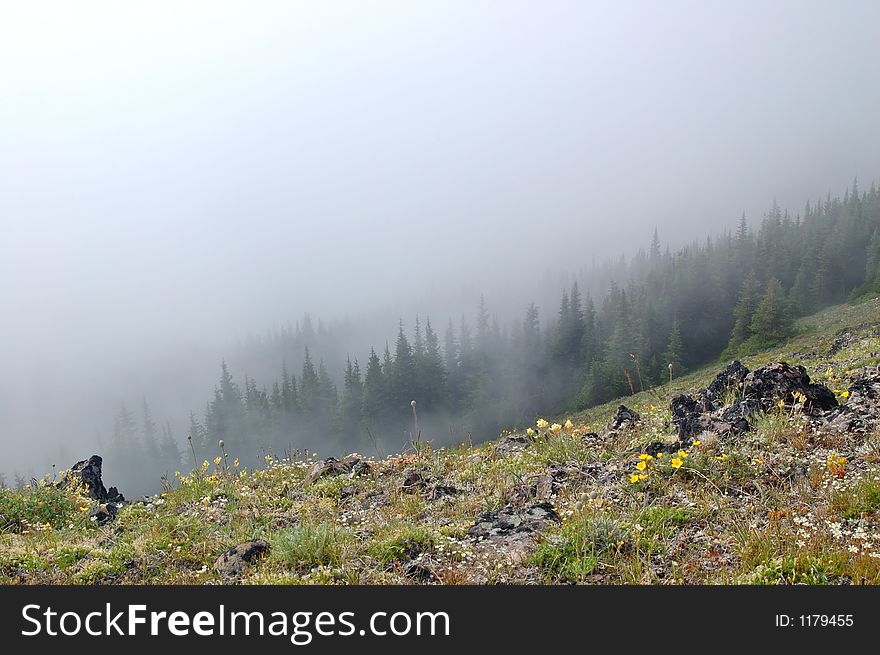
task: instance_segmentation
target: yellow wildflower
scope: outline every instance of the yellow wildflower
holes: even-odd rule
[[[630,477],[630,482],[632,483],[636,483],[639,481],[640,477],[638,474],[632,474]]]
[[[699,440],[696,439],[692,442],[694,446],[698,446],[701,445],[702,442]]]
[[[573,424],[571,420],[569,418],[565,423],[563,427],[568,430],[570,430],[573,428]]]
[[[536,422],[536,427],[540,429],[545,429],[549,427],[549,422],[542,418],[539,418]]]
[[[526,431],[527,436],[532,437],[536,434],[534,429],[530,428],[529,427]]]
[[[647,466],[645,461],[640,461],[636,464],[636,468],[639,470],[644,470]]]
[[[679,450],[678,453],[679,457],[683,459],[687,457],[688,457],[688,455],[687,451],[683,450]]]
[[[214,459],[214,464],[216,465],[220,465],[222,461],[222,457],[218,456]]]
[[[677,469],[681,467],[683,462],[680,458],[674,458],[671,460],[671,464],[673,468]]]
[[[648,478],[648,474],[647,473],[643,473],[638,475],[639,480],[643,481],[647,479]]]
[[[657,454],[657,458],[660,459],[661,459],[664,457],[664,453],[661,451],[660,450]]]
[[[727,459],[728,457],[728,455],[724,453],[722,453],[722,454],[715,457],[716,460],[723,461]]]
[[[562,425],[557,423],[555,423],[550,426],[549,430],[554,434],[559,433],[562,429]]]

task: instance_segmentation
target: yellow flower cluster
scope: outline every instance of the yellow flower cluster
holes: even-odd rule
[[[539,429],[546,429],[550,426],[549,422],[542,418],[539,418],[536,422],[536,427]]]
[[[833,452],[828,455],[826,464],[829,471],[833,476],[842,479],[845,474],[845,467],[847,459]]]
[[[641,481],[648,480],[651,463],[654,458],[650,454],[643,453],[639,455],[639,460],[636,464],[636,472],[630,476],[630,483],[636,483]]]

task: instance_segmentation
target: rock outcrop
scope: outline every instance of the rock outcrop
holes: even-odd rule
[[[260,540],[253,540],[230,548],[220,555],[214,564],[214,568],[222,575],[228,577],[238,577],[269,552],[270,547],[267,542]]]
[[[368,462],[356,456],[348,456],[341,459],[331,457],[314,462],[307,472],[305,480],[305,484],[312,484],[322,477],[334,477],[340,475],[348,475],[352,477],[370,472],[370,466]]]
[[[826,415],[826,428],[830,430],[866,434],[875,430],[880,424],[880,367],[867,368],[862,376],[856,379],[848,389],[848,396],[846,404],[841,405]]]
[[[678,433],[677,444],[651,443],[646,451],[651,455],[690,444],[695,437],[708,433],[726,436],[741,434],[751,429],[750,418],[758,412],[770,410],[781,401],[787,406],[800,403],[804,412],[812,416],[819,416],[838,406],[834,393],[824,385],[813,383],[803,366],[791,366],[784,362],[778,362],[750,371],[740,361],[734,361],[721,371],[707,387],[690,394],[679,394],[671,400],[672,422]]]
[[[103,459],[97,455],[93,455],[89,459],[80,461],[73,465],[64,477],[60,484],[60,489],[65,489],[75,485],[81,485],[87,493],[88,497],[100,503],[122,503],[126,500],[116,487],[111,487],[108,491],[105,487],[102,478],[102,469]]]

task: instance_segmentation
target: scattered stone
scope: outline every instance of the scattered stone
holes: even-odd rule
[[[426,488],[430,478],[427,472],[423,469],[411,468],[406,468],[403,473],[403,480],[400,487],[402,491],[411,493]]]
[[[539,500],[544,501],[549,500],[560,490],[569,474],[567,467],[563,464],[556,462],[549,462],[546,473],[539,479],[534,488],[534,497]]]
[[[506,436],[501,442],[496,445],[495,449],[495,453],[501,455],[508,455],[526,448],[530,440],[525,434],[512,434]]]
[[[652,457],[656,457],[660,453],[672,454],[676,453],[686,445],[680,441],[670,442],[654,441],[645,446],[644,452]]]
[[[463,493],[463,490],[450,485],[443,485],[437,484],[432,489],[430,495],[431,500],[439,500],[448,497],[453,497]]]
[[[641,420],[641,418],[639,414],[633,410],[628,408],[624,405],[620,405],[611,421],[606,428],[606,432],[616,431],[625,428],[630,427]]]
[[[356,495],[358,491],[357,487],[352,486],[348,486],[340,489],[340,500],[345,500]]]
[[[854,381],[848,389],[849,395],[845,404],[840,405],[826,416],[826,428],[830,430],[864,434],[872,432],[880,423],[880,368],[875,367],[866,369],[863,375]]]
[[[322,477],[334,477],[340,475],[348,475],[352,477],[364,474],[369,473],[370,469],[369,463],[355,456],[348,456],[340,460],[333,457],[329,457],[323,460],[318,460],[312,465],[307,473],[305,480],[306,485],[312,484]]]
[[[503,539],[517,533],[530,533],[544,529],[550,522],[557,522],[561,520],[550,502],[541,502],[524,509],[509,507],[499,510],[484,512],[478,516],[474,524],[467,532],[470,537],[478,539]]]
[[[251,565],[255,563],[269,552],[270,546],[266,541],[256,540],[243,543],[229,549],[219,556],[214,565],[215,569],[222,575],[229,577],[238,577]]]
[[[866,335],[859,335],[861,331],[871,330],[870,336],[880,336],[880,326],[874,325],[867,323],[863,323],[859,325],[851,328],[844,328],[837,333],[828,352],[828,356],[832,356],[845,349],[861,341]]]
[[[404,574],[415,581],[425,583],[438,582],[439,578],[434,569],[436,564],[429,556],[421,555],[408,561],[403,566]]]
[[[105,503],[92,508],[89,515],[91,519],[96,521],[100,525],[104,525],[114,520],[118,512],[117,504],[113,503]]]

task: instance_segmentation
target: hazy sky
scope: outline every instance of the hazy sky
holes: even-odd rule
[[[416,2],[43,2],[0,1],[0,440],[55,440],[35,427],[34,417],[47,402],[93,389],[90,399],[116,400],[130,377],[181,377],[167,362],[186,346],[198,348],[299,316],[305,310],[326,315],[358,312],[371,305],[388,305],[464,281],[486,289],[533,275],[547,267],[572,267],[643,246],[655,224],[673,246],[733,223],[743,209],[756,219],[775,197],[796,213],[807,199],[842,190],[857,174],[866,185],[880,173],[880,2],[766,2]]]

